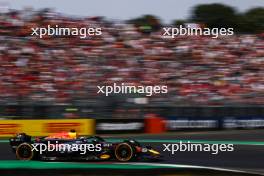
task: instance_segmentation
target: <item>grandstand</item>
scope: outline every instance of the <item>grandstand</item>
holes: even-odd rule
[[[132,110],[138,107],[132,103],[127,103],[129,99],[142,97],[142,95],[114,95],[108,98],[97,94],[97,85],[110,85],[114,83],[129,83],[133,85],[168,85],[168,94],[157,94],[147,98],[147,106],[225,106],[262,105],[264,101],[264,73],[262,67],[264,63],[264,40],[262,36],[254,35],[235,35],[231,37],[221,37],[217,39],[201,36],[183,36],[172,39],[165,39],[160,36],[161,31],[152,31],[147,34],[142,32],[131,24],[124,22],[109,20],[99,17],[81,17],[76,18],[67,16],[48,9],[32,11],[16,10],[0,14],[0,104],[13,106],[45,106],[49,105],[66,106],[85,106],[103,108],[108,112],[107,107],[112,112],[119,111],[121,107],[132,106]],[[29,35],[32,27],[48,26],[53,25],[80,27],[84,25],[102,27],[104,35],[85,39],[74,36],[47,36],[41,39]]]

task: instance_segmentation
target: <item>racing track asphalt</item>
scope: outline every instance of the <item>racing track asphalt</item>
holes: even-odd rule
[[[200,166],[217,167],[222,168],[256,172],[264,174],[264,130],[233,130],[231,131],[221,131],[199,132],[177,132],[155,135],[129,135],[129,138],[133,138],[138,140],[144,144],[152,146],[160,151],[164,150],[163,143],[176,143],[180,140],[188,140],[192,141],[198,140],[203,142],[214,141],[221,141],[220,143],[226,142],[231,143],[235,143],[233,152],[221,152],[216,155],[211,154],[208,152],[177,152],[173,155],[168,152],[161,152],[164,157],[160,163],[175,164],[179,164]],[[8,143],[4,141],[0,141],[0,160],[14,160],[15,158],[14,154],[12,153]],[[121,138],[127,138],[125,134],[121,136],[107,137],[112,140]]]

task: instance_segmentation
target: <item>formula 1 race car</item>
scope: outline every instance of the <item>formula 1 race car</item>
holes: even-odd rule
[[[98,136],[84,137],[69,138],[57,137],[61,135],[54,135],[50,137],[46,137],[36,138],[34,140],[28,135],[24,133],[19,133],[14,137],[9,140],[11,146],[13,151],[16,155],[16,158],[20,160],[74,160],[111,160],[123,162],[131,161],[148,160],[155,160],[160,159],[161,156],[160,153],[149,146],[142,147],[141,144],[134,140],[125,140],[122,142],[107,142],[102,138]]]

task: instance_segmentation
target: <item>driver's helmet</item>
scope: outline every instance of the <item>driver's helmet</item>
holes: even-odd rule
[[[71,139],[76,139],[77,137],[77,132],[73,129],[71,130],[70,130],[68,134]]]

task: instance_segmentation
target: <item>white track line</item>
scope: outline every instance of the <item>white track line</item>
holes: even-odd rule
[[[154,163],[117,163],[120,164],[125,164],[136,165],[140,165],[157,166],[161,166],[175,168],[185,168],[202,169],[206,169],[220,171],[234,172],[239,173],[248,173],[255,174],[252,172],[243,171],[239,170],[227,169],[215,167],[200,166],[190,165],[174,164],[170,164]]]

